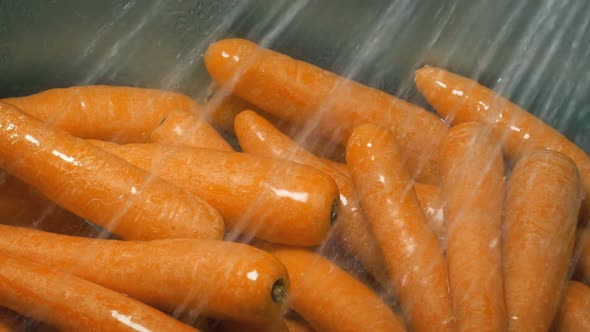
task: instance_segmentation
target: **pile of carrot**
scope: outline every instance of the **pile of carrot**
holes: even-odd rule
[[[590,331],[590,157],[568,139],[520,107],[473,80],[432,66],[416,71],[416,86],[440,117],[414,104],[241,39],[226,39],[212,44],[204,56],[205,64],[218,89],[202,106],[189,97],[173,92],[130,87],[92,86],[62,88],[0,101],[0,331],[395,331]]]

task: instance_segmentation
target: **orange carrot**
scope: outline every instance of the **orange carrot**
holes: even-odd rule
[[[36,188],[41,193],[61,206],[82,217],[87,219],[124,238],[146,240],[159,238],[186,237],[220,239],[223,235],[223,221],[217,212],[205,202],[193,195],[172,185],[81,139],[55,129],[7,104],[0,103],[0,166],[18,178]]]
[[[434,233],[429,229],[426,218],[418,201],[409,175],[403,163],[401,154],[393,135],[389,130],[369,124],[355,128],[348,142],[346,156],[347,164],[351,171],[353,183],[363,211],[366,215],[377,242],[383,254],[393,289],[397,295],[411,330],[416,331],[447,331],[455,329],[451,299],[449,294],[447,265],[441,248]]]
[[[450,288],[454,303],[454,307],[460,331],[505,331],[507,327],[506,311],[504,302],[500,237],[501,239],[502,213],[505,190],[504,181],[504,166],[500,149],[494,136],[489,133],[488,129],[475,123],[467,123],[451,128],[441,150],[441,194],[444,204],[444,218],[447,234],[447,253]]]
[[[192,148],[163,146],[151,144],[141,144],[119,145],[107,142],[91,141],[106,150],[125,159],[132,164],[152,172],[167,181],[198,195],[219,211],[224,218],[227,228],[236,233],[260,237],[271,242],[307,246],[320,244],[328,234],[331,222],[335,220],[338,195],[338,188],[330,177],[307,166],[279,160],[259,157],[242,153]]]
[[[561,290],[567,282],[567,273],[574,245],[578,213],[584,194],[577,168],[573,161],[560,153],[548,150],[535,150],[521,158],[513,168],[507,191],[502,249],[504,268],[504,292],[509,325],[509,331],[548,331],[561,299]]]
[[[427,184],[418,183],[414,183],[414,188],[418,199],[425,215],[429,227],[436,235],[443,248],[446,246],[446,232],[444,224],[444,220],[443,205],[441,200],[439,187]]]
[[[251,246],[237,243],[205,240],[179,239],[149,241],[145,242],[89,239],[60,235],[29,229],[0,225],[0,253],[47,264],[63,271],[120,292],[160,308],[182,312],[188,310],[216,317],[251,322],[267,321],[279,317],[288,285],[288,277],[284,267],[272,256]]]
[[[185,145],[194,147],[207,148],[225,151],[233,151],[233,149],[225,139],[219,135],[214,128],[197,114],[184,110],[177,110],[170,113],[164,118],[159,126],[152,132],[150,137],[152,142],[155,142],[172,145]]]
[[[492,90],[485,87],[472,80],[435,67],[424,67],[416,72],[416,85],[426,99],[436,110],[440,115],[455,123],[474,121],[492,126],[497,137],[501,139],[505,152],[510,159],[516,160],[528,151],[539,148],[548,148],[562,153],[571,158],[576,164],[580,171],[586,192],[590,192],[590,157],[581,149],[557,131],[515,104],[502,97]],[[586,198],[584,205],[590,217],[590,197]]]
[[[570,281],[564,297],[561,302],[557,315],[554,322],[555,331],[566,332],[590,331],[590,287],[575,281]]]
[[[254,110],[258,113],[254,106],[241,98],[231,95],[223,96],[219,94],[214,94],[210,100],[203,104],[204,115],[213,125],[227,133],[234,133],[234,118],[241,112],[247,110]]]
[[[270,251],[285,265],[289,274],[291,285],[291,292],[288,301],[289,306],[300,315],[318,331],[337,331],[341,332],[350,331],[376,331],[405,331],[402,322],[380,298],[362,283],[351,276],[328,260],[316,254],[302,249],[280,248],[275,248]]]
[[[166,91],[118,86],[78,86],[66,88],[52,89],[28,96],[2,99],[1,102],[10,104],[43,121],[51,124],[77,137],[113,140],[120,142],[146,142],[152,130],[158,126],[164,116],[170,112],[179,109],[194,112],[198,111],[198,104],[189,97],[181,94]]]
[[[43,265],[5,255],[0,255],[0,304],[22,314],[48,323],[64,331],[197,331],[192,328],[179,322],[159,311],[121,294],[79,278],[62,273]]]
[[[0,223],[11,225],[36,228],[56,233],[72,235],[92,237],[97,235],[97,230],[82,219],[65,210],[60,208],[37,192],[32,188],[21,181],[7,174],[6,177],[0,185]]]
[[[579,259],[576,266],[576,273],[579,277],[587,282],[590,282],[590,225],[587,225],[580,230],[576,245],[576,252]]]
[[[344,78],[312,65],[261,47],[244,39],[225,39],[212,44],[207,51],[204,58],[207,69],[217,83],[233,90],[234,94],[252,103],[263,110],[297,125],[314,125],[322,135],[344,145],[354,126],[369,122],[390,127],[396,135],[402,149],[405,162],[413,175],[423,182],[437,183],[439,179],[437,160],[439,147],[447,129],[444,123],[434,115],[421,108],[383,92]]]
[[[311,166],[331,176],[337,184],[341,195],[337,224],[335,228],[338,239],[344,246],[346,250],[354,254],[375,278],[383,285],[388,285],[388,277],[385,271],[383,257],[366,220],[360,210],[357,199],[353,191],[350,174],[345,165],[319,158],[304,149],[281,132],[261,116],[252,111],[244,111],[236,117],[235,126],[236,134],[242,148],[245,152],[267,157],[284,159]],[[437,194],[433,193],[435,187],[428,185],[421,184],[415,186],[419,197],[425,198],[424,209],[427,216],[432,216],[429,220],[429,224],[436,226],[436,230],[440,232],[440,203],[435,202]]]

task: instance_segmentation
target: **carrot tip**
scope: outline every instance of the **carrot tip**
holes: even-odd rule
[[[285,302],[287,295],[287,291],[284,279],[282,278],[281,278],[274,282],[274,283],[272,287],[271,294],[272,299],[275,303],[282,304]]]
[[[339,200],[338,198],[333,201],[333,202],[330,215],[330,224],[333,225],[337,219],[338,217],[338,210],[339,204]]]

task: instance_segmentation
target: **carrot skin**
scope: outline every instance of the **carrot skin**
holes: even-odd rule
[[[441,150],[441,194],[444,204],[444,218],[447,234],[447,256],[449,268],[449,279],[459,331],[505,331],[507,327],[506,311],[504,302],[501,251],[500,240],[501,236],[503,201],[505,192],[504,179],[504,166],[500,149],[495,138],[487,129],[475,123],[466,123],[451,128]]]
[[[561,297],[561,291],[567,281],[567,274],[574,245],[578,213],[584,194],[578,171],[574,162],[563,154],[549,150],[536,150],[522,157],[513,168],[508,186],[506,202],[502,249],[504,268],[504,292],[510,331],[547,331],[550,327]]]
[[[561,152],[573,160],[579,169],[586,192],[590,194],[590,156],[560,133],[517,105],[502,97],[492,90],[468,78],[438,68],[426,66],[416,72],[416,85],[428,102],[442,117],[454,123],[477,122],[491,126],[495,134],[502,143],[504,152],[510,160],[516,160],[531,150],[545,148]],[[590,197],[586,196],[584,205],[586,219],[590,217]]]
[[[447,129],[444,123],[434,115],[419,107],[380,91],[339,76],[312,65],[261,47],[245,39],[224,39],[211,45],[204,56],[205,64],[213,79],[221,86],[227,85],[233,93],[269,113],[300,126],[312,125],[324,136],[338,143],[344,144],[355,126],[365,123],[374,123],[389,127],[395,132],[409,169],[421,181],[436,184],[439,180],[437,160],[440,143]]]
[[[554,322],[554,327],[556,331],[565,332],[590,331],[590,287],[575,281],[570,281],[564,296],[560,304],[558,312]]]
[[[189,97],[181,94],[167,91],[120,86],[108,86],[97,85],[93,86],[80,86],[52,89],[28,96],[2,99],[0,102],[8,103],[41,120],[78,137],[117,141],[122,143],[147,142],[150,134],[158,125],[166,114],[177,109],[193,112],[198,111],[199,105]]]
[[[385,259],[385,263],[394,291],[398,297],[410,329],[414,331],[451,331],[455,329],[455,324],[449,291],[447,265],[440,245],[433,231],[429,228],[424,214],[415,193],[414,188],[394,136],[389,130],[369,124],[355,128],[348,142],[346,157],[348,167],[351,171],[353,183],[363,211],[366,215],[374,235]]]
[[[153,130],[150,136],[151,141],[171,145],[183,145],[201,148],[208,148],[223,151],[233,151],[233,149],[229,144],[213,127],[197,114],[183,110],[176,110],[166,115],[158,127]]]
[[[264,322],[279,317],[283,306],[283,298],[273,298],[273,291],[287,292],[289,283],[286,270],[274,257],[258,249],[242,244],[217,241],[185,239],[157,240],[148,242],[89,239],[61,235],[15,227],[0,225],[0,252],[17,258],[40,262],[111,289],[121,292],[162,309],[174,311],[192,310],[216,317],[251,322]]]
[[[119,145],[112,143],[97,141],[90,141],[106,150],[125,159],[125,160],[201,197],[221,213],[229,230],[236,233],[259,237],[270,242],[306,246],[317,245],[325,239],[330,229],[336,209],[339,189],[330,177],[310,167],[290,162],[234,152],[216,151],[205,149],[144,144]]]
[[[44,265],[0,254],[0,304],[15,311],[39,320],[47,322],[63,331],[136,331],[140,328],[149,331],[197,331],[192,328],[179,322],[159,311],[114,291],[102,287],[87,281],[55,270]]]
[[[284,264],[288,271],[291,284],[291,290],[288,302],[289,306],[306,320],[316,331],[354,331],[358,332],[363,331],[405,331],[401,319],[374,293],[363,284],[328,260],[314,253],[302,249],[282,248],[274,248],[269,251],[274,255]]]
[[[0,167],[6,170],[16,177],[34,187],[45,196],[64,208],[124,238],[142,240],[164,238],[185,237],[219,239],[223,237],[224,230],[222,218],[214,209],[201,199],[142,170],[84,140],[53,128],[7,104],[0,103]]]

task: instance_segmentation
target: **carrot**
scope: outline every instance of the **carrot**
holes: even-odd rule
[[[247,110],[252,110],[258,112],[260,110],[256,110],[255,106],[240,98],[233,95],[224,96],[220,94],[213,94],[212,98],[203,104],[204,116],[216,127],[227,133],[234,134],[234,118],[241,112]]]
[[[207,148],[225,151],[233,151],[233,149],[225,139],[219,135],[214,128],[197,114],[184,110],[177,110],[170,113],[164,118],[160,124],[151,134],[150,138],[152,142],[174,145],[185,145],[194,147]]]
[[[547,331],[557,310],[562,288],[565,284],[574,244],[578,213],[584,193],[575,163],[569,158],[560,153],[548,150],[536,150],[522,157],[513,168],[508,186],[505,213],[505,227],[502,246],[504,267],[504,290],[507,313],[509,320],[509,331]]]
[[[444,219],[443,204],[441,200],[439,187],[427,184],[419,183],[414,183],[414,187],[418,201],[419,201],[426,218],[429,228],[434,232],[443,248],[446,246],[446,232],[444,224]]]
[[[353,253],[375,278],[383,285],[388,285],[388,278],[385,270],[383,257],[366,220],[360,210],[358,201],[353,191],[350,173],[345,165],[319,158],[302,148],[298,144],[282,133],[269,122],[261,116],[252,111],[244,111],[237,116],[235,122],[235,131],[243,151],[266,157],[284,159],[311,166],[331,176],[338,186],[341,196],[338,215],[338,222],[335,227],[337,238],[344,246],[347,251]],[[430,185],[416,185],[417,193],[425,193],[418,196],[425,198],[425,210],[428,216],[432,216],[434,221],[429,223],[438,226],[440,222],[439,212],[431,212],[436,210],[426,199],[436,195],[426,191],[434,191]]]
[[[11,332],[24,331],[25,328],[24,325],[26,318],[11,310],[4,308],[0,307],[0,332]]]
[[[444,203],[444,218],[447,234],[447,253],[450,288],[460,331],[504,331],[507,327],[506,311],[504,303],[501,250],[500,244],[502,220],[502,213],[505,190],[504,179],[504,166],[500,149],[494,136],[490,134],[488,129],[475,123],[466,123],[451,128],[441,150],[441,196]]]
[[[79,278],[58,271],[44,265],[0,254],[0,304],[24,315],[46,322],[64,331],[196,331],[159,311],[121,294]]]
[[[164,179],[201,197],[219,211],[224,218],[228,229],[238,234],[254,235],[271,242],[306,246],[319,244],[325,239],[330,229],[330,224],[335,220],[338,195],[338,188],[330,177],[307,166],[279,160],[259,157],[242,153],[217,151],[201,149],[142,144],[119,145],[107,142],[91,141],[108,151],[125,159],[132,164],[152,172]]]
[[[380,298],[362,283],[351,276],[328,260],[312,252],[300,249],[286,248],[272,248],[270,252],[276,256],[287,268],[291,284],[291,290],[288,302],[289,306],[300,315],[318,331],[358,331],[405,331],[402,322]]]
[[[567,332],[590,331],[590,287],[575,281],[570,281],[564,296],[560,304],[559,309],[554,322],[555,331]]]
[[[211,44],[204,57],[206,67],[213,78],[218,84],[233,89],[233,93],[265,111],[295,124],[316,126],[319,133],[343,145],[355,126],[368,122],[390,127],[396,135],[402,149],[404,158],[413,176],[424,182],[437,183],[439,179],[437,160],[439,147],[447,129],[444,123],[434,115],[421,108],[383,92],[344,78],[312,65],[261,47],[244,39],[227,39]]]
[[[576,273],[579,277],[587,282],[590,282],[590,226],[587,225],[579,231],[579,235],[577,240],[576,247],[577,256],[580,256],[576,266]]]
[[[159,238],[182,237],[208,238],[217,239],[222,238],[224,229],[222,219],[216,211],[202,200],[168,183],[81,139],[55,129],[7,104],[0,103],[0,166],[18,178],[34,187],[44,195],[66,209],[103,227],[124,238],[146,240]]]
[[[79,86],[64,88],[52,89],[28,96],[2,99],[0,102],[8,103],[39,119],[49,123],[75,136],[107,140],[113,140],[124,143],[131,142],[146,142],[152,130],[158,126],[164,116],[172,111],[180,109],[193,112],[198,111],[198,104],[189,97],[178,93],[158,90],[119,86],[97,86]]]
[[[346,161],[352,175],[352,180],[362,208],[384,257],[386,268],[394,290],[398,297],[410,329],[414,331],[446,331],[455,329],[451,300],[448,289],[446,261],[435,234],[429,228],[424,214],[418,201],[409,175],[403,164],[403,160],[393,134],[388,130],[369,123],[355,128],[347,145]]]
[[[502,97],[492,90],[485,87],[472,80],[435,67],[424,67],[416,72],[416,85],[426,99],[435,109],[442,116],[454,123],[460,123],[472,121],[483,123],[491,126],[497,137],[501,139],[504,151],[510,159],[515,160],[533,149],[546,148],[563,153],[574,161],[579,169],[586,192],[590,192],[590,157],[581,149],[557,131],[517,105]],[[586,197],[584,205],[590,217],[590,197]]]
[[[60,208],[37,192],[32,188],[21,181],[7,174],[6,177],[0,185],[0,223],[19,226],[36,228],[52,232],[73,235],[92,237],[97,235],[97,230],[82,219],[67,211]]]
[[[69,273],[166,310],[202,312],[208,316],[251,322],[267,321],[279,317],[288,285],[288,277],[284,267],[271,255],[250,246],[237,243],[206,240],[180,239],[161,240],[142,242],[78,238],[22,228],[0,225],[0,253],[20,258],[44,263]]]

